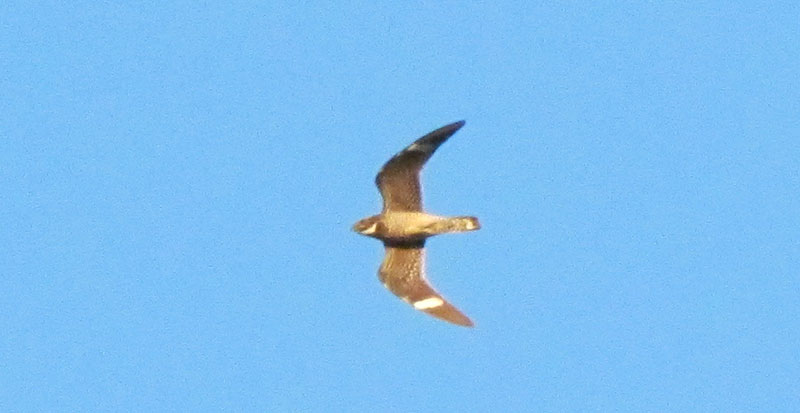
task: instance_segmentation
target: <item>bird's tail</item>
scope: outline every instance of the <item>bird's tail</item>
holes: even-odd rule
[[[455,232],[463,232],[472,231],[480,229],[480,224],[477,217],[465,216],[461,216],[457,217],[451,217],[437,222],[431,225],[430,230],[432,233],[437,234]]]

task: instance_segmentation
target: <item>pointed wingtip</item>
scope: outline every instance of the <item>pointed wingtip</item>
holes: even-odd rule
[[[465,318],[466,319],[461,322],[450,321],[453,323],[453,324],[468,328],[472,328],[475,326],[473,322],[468,318],[465,317]]]
[[[459,120],[461,121],[454,122],[441,127],[433,131],[418,139],[415,143],[429,141],[435,142],[436,147],[446,140],[451,136],[457,132],[460,128],[464,126],[465,122],[464,120]],[[437,148],[433,148],[434,151]]]
[[[460,326],[467,327],[473,327],[474,325],[470,318],[465,315],[459,310],[440,296],[436,299],[442,302],[442,304],[438,306],[429,308],[420,308],[415,304],[415,308],[441,320]]]
[[[455,325],[463,327],[470,328],[474,327],[474,323],[469,318],[462,314],[443,316],[438,315],[431,312],[426,312],[429,314],[439,319]]]
[[[447,132],[449,137],[449,135],[451,135],[465,125],[465,120],[461,120],[454,122],[441,127],[437,129],[437,130],[433,132]]]

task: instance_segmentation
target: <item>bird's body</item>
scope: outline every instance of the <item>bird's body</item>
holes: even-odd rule
[[[468,231],[476,229],[479,225],[474,217],[447,217],[420,212],[409,212],[405,211],[393,212],[388,211],[384,213],[367,219],[374,219],[374,229],[361,232],[362,234],[374,237],[389,242],[393,241],[397,242],[404,241],[420,240],[443,233]]]
[[[427,213],[422,209],[420,175],[421,169],[436,149],[463,125],[461,121],[440,128],[422,137],[394,156],[386,163],[376,177],[376,183],[384,200],[383,213],[359,220],[353,228],[356,232],[382,240],[387,251],[379,272],[379,278],[390,291],[419,310],[446,321],[463,326],[473,326],[472,322],[434,290],[427,281],[424,272],[424,246],[426,238],[443,233],[471,231],[481,228],[477,218],[465,216],[447,217]]]

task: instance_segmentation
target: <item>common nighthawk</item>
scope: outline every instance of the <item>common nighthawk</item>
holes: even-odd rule
[[[473,326],[472,321],[437,293],[426,280],[424,268],[424,246],[426,238],[443,233],[472,231],[481,228],[477,218],[468,216],[447,217],[429,214],[423,211],[420,178],[420,171],[438,147],[464,125],[464,120],[440,128],[422,137],[392,157],[382,168],[376,177],[376,183],[384,200],[381,214],[362,219],[353,226],[354,231],[383,241],[385,248],[385,257],[379,270],[379,279],[390,291],[417,309],[443,320],[462,326]]]

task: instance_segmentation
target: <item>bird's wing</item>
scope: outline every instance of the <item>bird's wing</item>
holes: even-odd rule
[[[424,275],[424,241],[411,244],[400,245],[396,244],[386,244],[384,260],[379,271],[379,279],[390,291],[417,309],[440,319],[459,325],[469,327],[473,326],[472,321],[452,305],[431,287]]]
[[[438,147],[464,125],[464,121],[459,121],[440,128],[422,137],[392,157],[382,168],[376,177],[376,183],[383,198],[383,211],[422,211],[421,185],[419,177],[422,167]]]

